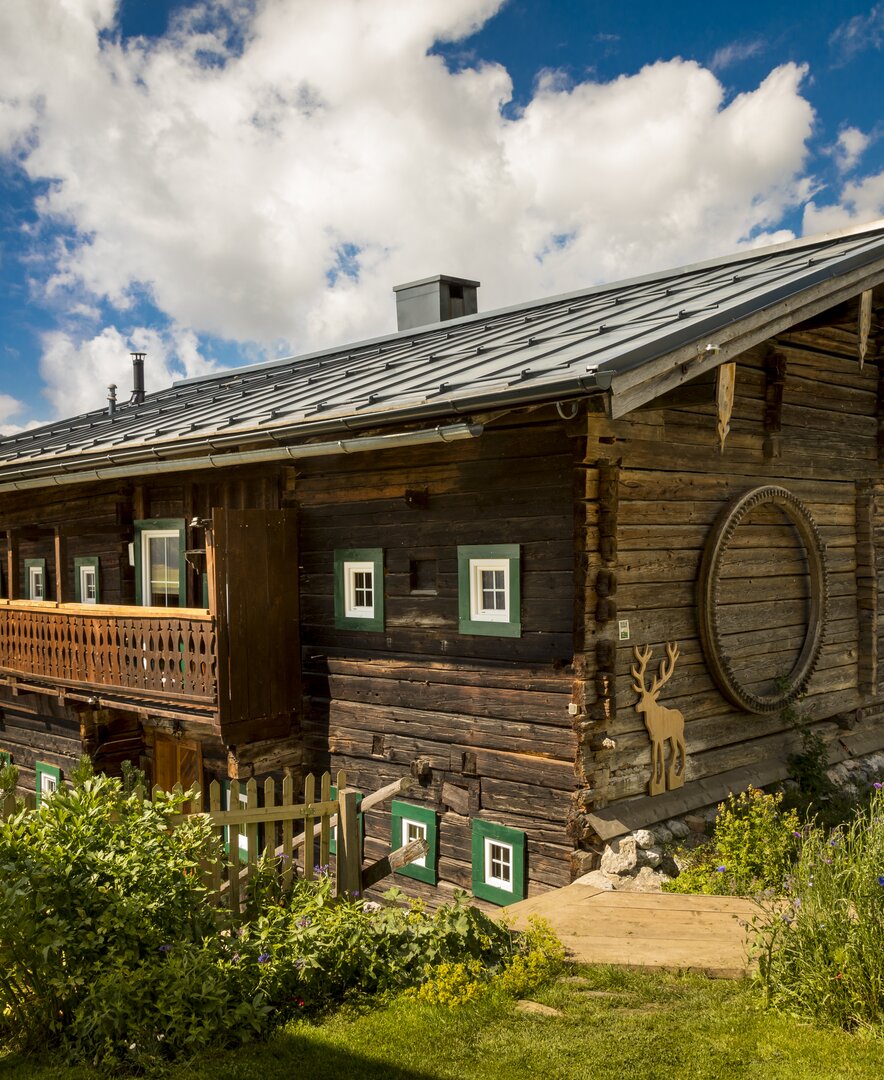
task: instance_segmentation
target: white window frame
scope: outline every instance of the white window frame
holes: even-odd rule
[[[343,565],[344,585],[344,614],[346,618],[372,619],[375,615],[376,581],[374,561],[345,561]],[[357,588],[355,579],[357,573],[369,573],[371,580],[371,588],[372,602],[370,606],[358,605],[356,601]]]
[[[39,601],[44,601],[46,598],[46,579],[45,568],[41,566],[30,566],[28,569],[28,595],[30,600]],[[39,586],[40,595],[35,595]]]
[[[469,563],[470,595],[470,620],[478,622],[510,623],[510,561],[506,558],[470,558]],[[481,578],[483,571],[502,572],[504,576],[503,583],[504,608],[485,609],[482,604],[483,591]]]
[[[401,819],[401,842],[403,846],[415,839],[421,839],[429,842],[427,823],[403,816]],[[419,867],[426,868],[426,854],[411,860],[411,864]],[[413,829],[416,835],[408,835]]]
[[[513,880],[515,859],[514,854],[514,845],[493,837],[485,836],[484,841],[484,880],[486,885],[511,893],[515,890]],[[510,876],[508,880],[497,876],[492,870],[494,859],[493,847],[509,853],[507,861]]]
[[[58,781],[56,777],[50,773],[45,772],[41,772],[40,777],[40,787],[41,795],[50,795],[56,792],[58,788]]]
[[[97,568],[93,565],[81,565],[79,569],[80,581],[80,602],[87,604],[97,604],[97,590],[98,580]],[[89,598],[90,589],[88,584],[91,580],[91,590],[92,596]]]
[[[180,542],[180,531],[176,529],[142,529],[141,535],[142,598],[146,606],[152,606],[146,600],[152,596],[150,573],[149,547],[151,539],[171,539],[175,541],[176,547]],[[167,604],[161,606],[179,606],[181,576],[184,572],[184,568],[179,562],[179,579],[178,586],[172,594],[176,599],[176,604],[172,605]],[[166,596],[170,595],[167,589]]]

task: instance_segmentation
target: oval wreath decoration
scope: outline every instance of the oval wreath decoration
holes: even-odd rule
[[[733,703],[746,711],[759,714],[774,712],[792,702],[805,691],[819,659],[828,611],[828,572],[825,546],[815,522],[806,505],[787,489],[775,486],[760,486],[741,495],[722,511],[712,528],[705,544],[700,570],[698,600],[700,637],[704,654],[712,676],[724,695]],[[724,653],[719,622],[718,597],[722,559],[736,530],[753,510],[766,505],[778,507],[798,532],[807,556],[810,581],[810,606],[807,630],[801,650],[783,689],[768,695],[754,693],[740,683],[728,656]]]

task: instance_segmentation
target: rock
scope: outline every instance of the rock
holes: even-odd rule
[[[706,822],[705,818],[697,814],[687,815],[684,819],[684,823],[691,832],[704,834],[706,831]]]
[[[638,848],[647,849],[655,846],[655,835],[648,829],[641,829],[636,831],[631,835]]]
[[[653,830],[657,845],[662,845],[671,842],[674,834],[668,826],[662,823],[655,826]]]
[[[661,848],[652,845],[652,847],[644,848],[640,851],[640,860],[643,865],[653,868],[659,867],[663,860],[663,852]]]
[[[634,839],[628,836],[612,842],[606,846],[602,854],[600,868],[603,873],[614,876],[631,873],[638,867],[639,861],[637,847]]]
[[[557,1009],[540,1003],[528,1000],[521,1000],[517,1002],[516,1007],[518,1011],[529,1014],[556,1017],[563,1017],[564,1013]]]
[[[668,822],[667,826],[673,838],[677,839],[681,839],[685,838],[689,835],[690,831],[689,827],[682,821],[678,819],[673,819]]]
[[[585,884],[598,889],[606,891],[611,891],[615,888],[612,880],[600,870],[594,870],[576,879],[574,883],[578,883]]]
[[[669,876],[646,866],[640,868],[633,877],[623,878],[617,886],[617,891],[623,891],[647,893],[661,892],[663,882],[670,880]]]

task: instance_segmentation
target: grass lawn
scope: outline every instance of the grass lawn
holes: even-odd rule
[[[362,1014],[343,1012],[319,1025],[296,1023],[270,1041],[186,1063],[164,1074],[178,1080],[291,1080],[292,1076],[315,1080],[515,1080],[538,1077],[548,1080],[680,1080],[754,1077],[763,1080],[880,1080],[884,1046],[879,1039],[821,1030],[760,1010],[757,995],[748,984],[706,980],[698,976],[634,973],[615,969],[583,968],[535,996],[538,1001],[561,1010],[562,1016],[525,1015],[512,1005],[489,1001],[453,1011],[403,1002]],[[0,1058],[1,1080],[77,1080],[98,1075],[93,1070],[68,1068],[32,1059]]]

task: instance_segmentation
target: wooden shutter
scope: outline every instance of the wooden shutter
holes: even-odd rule
[[[238,744],[288,735],[300,704],[300,654],[298,588],[297,517],[292,510],[213,510],[213,525],[218,637],[218,683],[220,722],[225,743]]]

